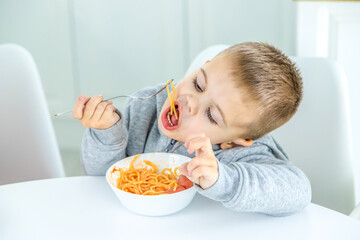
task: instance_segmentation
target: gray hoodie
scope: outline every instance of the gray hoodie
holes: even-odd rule
[[[219,145],[213,145],[213,150],[218,162],[219,176],[215,184],[204,191],[199,185],[195,185],[199,193],[209,198],[220,202],[226,207],[235,211],[250,212],[257,212],[277,216],[288,215],[304,208],[311,201],[311,187],[308,179],[302,171],[290,163],[285,153],[270,134],[265,136],[257,140],[249,147],[240,146],[230,149],[222,150]],[[85,173],[89,175],[105,175],[107,169],[114,163],[123,158],[141,153],[169,151],[176,145],[176,141],[163,135],[158,128],[158,116],[167,97],[166,90],[147,100],[128,99],[120,121],[106,130],[86,129],[82,142],[81,157]],[[163,84],[146,88],[138,91],[133,95],[140,96],[147,96],[153,94],[164,85]],[[194,158],[194,154],[188,154],[185,146],[181,145],[173,152]]]

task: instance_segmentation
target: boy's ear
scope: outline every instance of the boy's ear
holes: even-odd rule
[[[253,140],[251,139],[243,139],[241,138],[234,141],[234,143],[238,145],[241,145],[247,147],[251,146],[253,144]]]
[[[220,146],[223,149],[230,149],[237,146],[242,145],[240,146],[248,147],[252,145],[253,144],[253,140],[249,139],[244,139],[241,138],[237,139],[232,142],[221,143]]]

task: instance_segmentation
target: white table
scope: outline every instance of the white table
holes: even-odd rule
[[[311,203],[305,210],[287,217],[271,217],[260,214],[235,212],[227,209],[219,203],[210,200],[197,194],[191,204],[183,210],[172,215],[161,217],[147,217],[134,214],[123,207],[106,182],[105,177],[91,177],[87,176],[34,181],[0,186],[0,239],[47,239],[140,239],[144,240],[159,239],[262,239],[284,239],[288,240],[301,239],[312,239],[316,240],[329,239],[360,239],[360,222],[342,214]]]

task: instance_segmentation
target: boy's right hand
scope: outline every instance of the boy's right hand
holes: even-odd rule
[[[73,108],[72,115],[81,122],[84,127],[90,128],[101,129],[105,129],[109,128],[114,125],[120,120],[120,116],[115,112],[116,108],[113,106],[111,101],[106,101],[102,102],[103,98],[102,96],[98,95],[91,97],[80,95]]]

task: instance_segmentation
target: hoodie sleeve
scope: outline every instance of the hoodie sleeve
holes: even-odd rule
[[[121,118],[115,125],[107,129],[102,130],[89,128],[85,131],[82,142],[81,151],[81,159],[83,166],[86,175],[105,175],[108,168],[117,161],[118,161],[128,156],[143,152],[147,139],[155,118],[156,119],[157,100],[159,95],[155,97],[145,101],[129,98],[125,102],[123,113],[117,112],[121,117]],[[159,86],[145,88],[138,91],[133,94],[135,96],[147,96],[152,94],[164,85],[157,85]]]
[[[216,183],[208,189],[204,190],[198,187],[199,193],[209,198],[220,202],[226,207],[233,210],[247,212],[257,212],[275,216],[283,216],[291,214],[304,208],[311,202],[311,188],[309,180],[303,172],[286,159],[280,159],[278,154],[274,154],[268,146],[260,144],[239,152],[233,156],[231,161],[218,161],[219,177]]]
[[[102,130],[89,128],[86,129],[82,140],[81,151],[81,159],[84,170],[86,175],[105,175],[108,168],[113,164],[120,159],[125,158],[126,154],[126,150],[128,139],[127,118],[128,120],[127,114],[121,114],[117,111],[121,118],[115,125],[107,129]],[[128,112],[129,108],[128,106],[125,110],[125,112]]]

